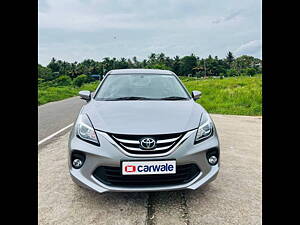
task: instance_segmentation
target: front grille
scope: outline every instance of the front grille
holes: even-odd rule
[[[185,133],[176,133],[172,134],[152,135],[133,135],[113,134],[109,134],[116,143],[127,152],[135,154],[158,154],[167,152],[178,143]],[[141,149],[140,145],[140,140],[147,137],[153,138],[156,142],[156,147],[150,150]]]
[[[148,175],[122,175],[121,168],[119,167],[100,166],[94,171],[93,176],[101,182],[107,185],[113,186],[128,187],[140,187],[159,186],[178,185],[187,183],[194,179],[200,172],[200,170],[198,166],[194,164],[188,164],[184,165],[176,165],[176,174],[170,174]]]

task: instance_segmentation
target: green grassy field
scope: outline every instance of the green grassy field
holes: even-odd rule
[[[221,79],[200,79],[184,77],[179,77],[183,82],[189,91],[198,90],[202,92],[202,97],[197,102],[201,104],[209,113],[240,115],[250,115],[254,116],[262,114],[262,75],[257,75],[253,77],[233,77]],[[97,81],[92,83],[86,84],[79,88],[71,87],[55,87],[39,88],[38,93],[38,104],[41,105],[49,102],[61,100],[69,97],[76,96],[80,90],[87,90],[94,91],[99,83]]]
[[[76,96],[80,90],[85,90],[94,91],[96,88],[99,82],[93,82],[91,83],[85,84],[78,88],[78,87],[69,86],[55,87],[39,87],[38,90],[38,105],[41,105],[50,102],[62,100],[71,97]]]
[[[209,113],[225,114],[238,115],[262,115],[262,75],[258,75],[254,77],[235,77],[220,79],[205,79],[207,80],[199,79],[197,80],[193,78],[181,78],[181,79],[189,91],[198,90],[202,92],[202,97],[196,101],[201,104]]]

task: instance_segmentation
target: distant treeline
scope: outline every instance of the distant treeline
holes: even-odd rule
[[[162,53],[158,54],[153,53],[146,59],[139,61],[135,56],[131,59],[121,58],[119,59],[106,57],[101,61],[96,61],[91,59],[87,59],[79,63],[75,62],[71,63],[53,58],[46,67],[38,64],[38,78],[39,84],[48,83],[66,85],[69,83],[73,83],[77,86],[92,80],[88,75],[98,74],[102,75],[113,69],[142,68],[165,69],[170,70],[180,76],[193,76],[200,77],[221,76],[225,77],[236,76],[252,76],[258,73],[261,73],[262,67],[262,60],[249,56],[245,55],[235,58],[231,52],[228,52],[224,59],[219,59],[217,56],[213,57],[210,55],[206,58],[201,58],[201,59],[193,54],[189,56],[180,57],[178,56],[171,58]]]

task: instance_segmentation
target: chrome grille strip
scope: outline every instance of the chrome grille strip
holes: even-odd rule
[[[142,149],[138,148],[130,147],[126,146],[121,143],[119,143],[120,145],[126,149],[136,151],[142,151]]]
[[[157,141],[157,144],[167,143],[171,142],[175,142],[177,140],[181,137],[181,135],[175,138],[168,139],[160,140]]]
[[[142,151],[140,152],[145,151],[151,151],[156,152],[154,151],[164,150],[170,148],[173,144],[168,146],[155,148],[151,150],[146,150],[139,148],[130,147],[126,146],[121,143],[119,144],[126,149],[134,151]]]
[[[113,138],[122,143],[135,144],[139,144],[139,141],[135,140],[128,140],[116,138],[116,137],[112,135],[113,137]]]
[[[153,149],[159,151],[160,150],[164,150],[170,148],[174,143],[171,144],[171,145],[164,147],[160,147]]]

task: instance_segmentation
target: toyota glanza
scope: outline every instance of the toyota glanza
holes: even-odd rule
[[[101,193],[109,191],[114,192],[166,191],[171,190],[190,189],[194,190],[214,180],[218,174],[220,157],[219,142],[215,125],[206,110],[199,104],[195,102],[201,95],[201,91],[194,91],[190,94],[177,76],[173,72],[166,70],[138,69],[110,70],[106,75],[93,94],[88,91],[80,91],[79,96],[88,102],[82,108],[70,134],[68,147],[69,151],[69,171],[74,182],[81,186]]]

